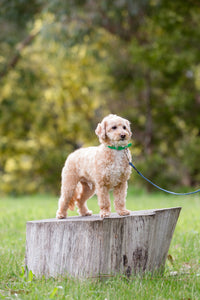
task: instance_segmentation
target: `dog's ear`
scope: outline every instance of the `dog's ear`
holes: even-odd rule
[[[96,129],[95,132],[97,136],[98,136],[100,140],[105,140],[106,138],[106,123],[107,122],[103,121],[102,122],[98,124]]]
[[[125,120],[125,122],[127,127],[128,133],[129,131],[130,136],[132,136],[131,127],[130,126],[130,122],[127,120]]]

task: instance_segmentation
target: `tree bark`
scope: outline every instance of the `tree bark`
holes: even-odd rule
[[[145,133],[145,137],[144,141],[145,145],[145,154],[147,155],[151,155],[152,151],[152,144],[153,126],[152,116],[151,97],[151,83],[150,74],[147,74],[146,77],[146,90],[145,94],[146,112],[146,116]]]

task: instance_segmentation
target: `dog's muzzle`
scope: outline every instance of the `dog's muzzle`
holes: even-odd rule
[[[126,136],[125,134],[121,134],[120,136],[121,140],[123,140],[127,137]]]

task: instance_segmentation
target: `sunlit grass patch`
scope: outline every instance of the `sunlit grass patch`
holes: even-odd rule
[[[176,227],[170,248],[164,275],[153,275],[147,274],[142,277],[138,276],[128,279],[122,275],[105,279],[107,280],[91,279],[80,281],[66,277],[44,279],[37,279],[30,272],[27,277],[24,270],[25,243],[26,237],[26,222],[30,220],[54,218],[57,208],[57,197],[46,195],[25,196],[16,198],[9,197],[0,199],[0,299],[46,299],[140,299],[200,299],[200,224],[199,219],[200,203],[198,195],[192,196],[182,197],[167,195],[163,193],[158,193],[148,194],[144,191],[136,189],[133,185],[128,188],[127,203],[127,208],[133,210],[138,210],[169,207],[182,206],[182,210]],[[99,208],[97,202],[97,198],[94,197],[88,201],[88,206],[95,213],[99,213]],[[77,214],[77,211],[69,212],[69,215]],[[113,200],[111,196],[112,208],[113,212]]]

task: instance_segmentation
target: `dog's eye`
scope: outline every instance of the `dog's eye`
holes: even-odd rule
[[[123,126],[124,131],[126,128],[126,126]]]
[[[113,126],[112,128],[113,130],[117,129],[117,126]]]

